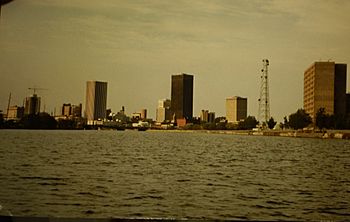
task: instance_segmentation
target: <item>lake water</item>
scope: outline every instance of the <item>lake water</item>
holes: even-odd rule
[[[224,135],[219,134],[163,132],[111,131],[50,131],[0,130],[0,215],[99,218],[137,218],[216,219],[311,220],[350,220],[350,141],[273,137]]]

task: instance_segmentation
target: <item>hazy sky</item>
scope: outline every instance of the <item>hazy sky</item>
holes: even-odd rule
[[[138,111],[142,108],[147,108],[150,116],[154,118],[158,99],[170,98],[171,74],[189,73],[194,75],[194,114],[198,116],[201,109],[215,111],[217,116],[225,116],[225,98],[232,96],[248,97],[248,114],[257,116],[262,59],[270,59],[269,75],[271,115],[280,120],[303,106],[303,71],[314,62],[331,60],[340,63],[350,63],[350,0],[295,0],[291,1],[257,0],[162,0],[147,1],[127,0],[122,1],[110,0],[93,1],[81,0],[16,0],[2,8],[2,15],[0,23],[0,109],[6,110],[9,92],[12,92],[12,105],[21,105],[24,98],[33,92],[26,88],[35,86],[49,89],[37,92],[42,98],[48,112],[58,109],[64,103],[85,103],[85,89],[87,80],[99,80],[108,82],[108,107],[117,112],[123,104],[128,114]]]

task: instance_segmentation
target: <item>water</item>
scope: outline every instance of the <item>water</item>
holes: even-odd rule
[[[217,134],[196,133],[116,131],[38,131],[0,130],[0,202],[2,215],[96,218],[141,218],[212,219],[315,220],[350,220],[350,141],[272,137],[223,135]]]

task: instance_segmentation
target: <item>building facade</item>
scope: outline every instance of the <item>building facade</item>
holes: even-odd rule
[[[40,110],[40,108],[41,98],[36,95],[38,94],[33,94],[32,96],[28,97],[26,97],[25,102],[24,114],[27,115],[35,115],[39,114]]]
[[[215,112],[209,112],[208,115],[208,123],[215,123]]]
[[[141,115],[141,119],[143,120],[147,119],[147,109],[141,109],[140,113]]]
[[[325,109],[326,113],[333,114],[346,115],[346,86],[347,64],[336,64],[333,62],[314,62],[304,73],[304,110],[310,115],[314,123],[315,121],[317,111],[321,108]]]
[[[73,105],[69,103],[67,104],[63,104],[62,108],[61,113],[62,116],[71,117],[82,117],[81,112],[82,114],[82,104],[77,105]]]
[[[86,88],[86,98],[85,115],[88,125],[90,125],[94,124],[94,121],[99,120],[104,120],[106,117],[107,94],[107,82],[93,81],[87,81]]]
[[[201,110],[200,117],[201,122],[212,123],[216,122],[215,121],[215,112],[209,112],[209,110]]]
[[[170,122],[171,120],[171,100],[167,99],[163,99],[158,101],[158,106],[156,112],[156,122],[161,123]]]
[[[17,120],[21,119],[24,115],[24,107],[20,107],[15,105],[16,106],[10,106],[7,112],[7,118],[5,119],[10,120]]]
[[[239,96],[236,96],[232,97],[226,98],[226,120],[230,123],[237,123],[240,121],[244,120],[247,116],[247,98],[237,97]]]
[[[178,119],[182,119],[184,118],[188,120],[191,120],[193,116],[193,82],[194,78],[193,75],[185,74],[181,74],[179,75],[172,75],[171,88],[171,106],[172,114],[175,114],[175,118]]]

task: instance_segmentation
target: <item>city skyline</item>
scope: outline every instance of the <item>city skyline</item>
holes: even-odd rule
[[[238,95],[248,98],[248,115],[258,116],[258,104],[261,60],[266,58],[270,60],[269,74],[271,114],[278,121],[303,106],[303,76],[306,66],[315,61],[334,61],[347,64],[350,60],[348,39],[350,35],[350,28],[348,27],[350,2],[328,1],[309,2],[297,1],[195,1],[191,2],[181,1],[136,1],[105,1],[95,4],[78,0],[68,2],[37,0],[15,1],[2,8],[2,16],[0,26],[0,67],[2,78],[0,90],[0,110],[6,111],[8,96],[12,91],[12,105],[21,105],[24,98],[30,94],[28,87],[41,87],[50,89],[39,93],[42,99],[41,104],[49,112],[59,109],[63,103],[83,104],[85,93],[84,82],[90,79],[96,79],[108,82],[112,87],[108,91],[108,109],[117,110],[124,105],[129,113],[135,112],[144,107],[149,110],[149,116],[154,119],[158,98],[170,98],[170,85],[169,76],[178,73],[195,73],[193,114],[197,117],[202,109],[212,110],[219,116],[225,116],[225,98],[232,95]]]

